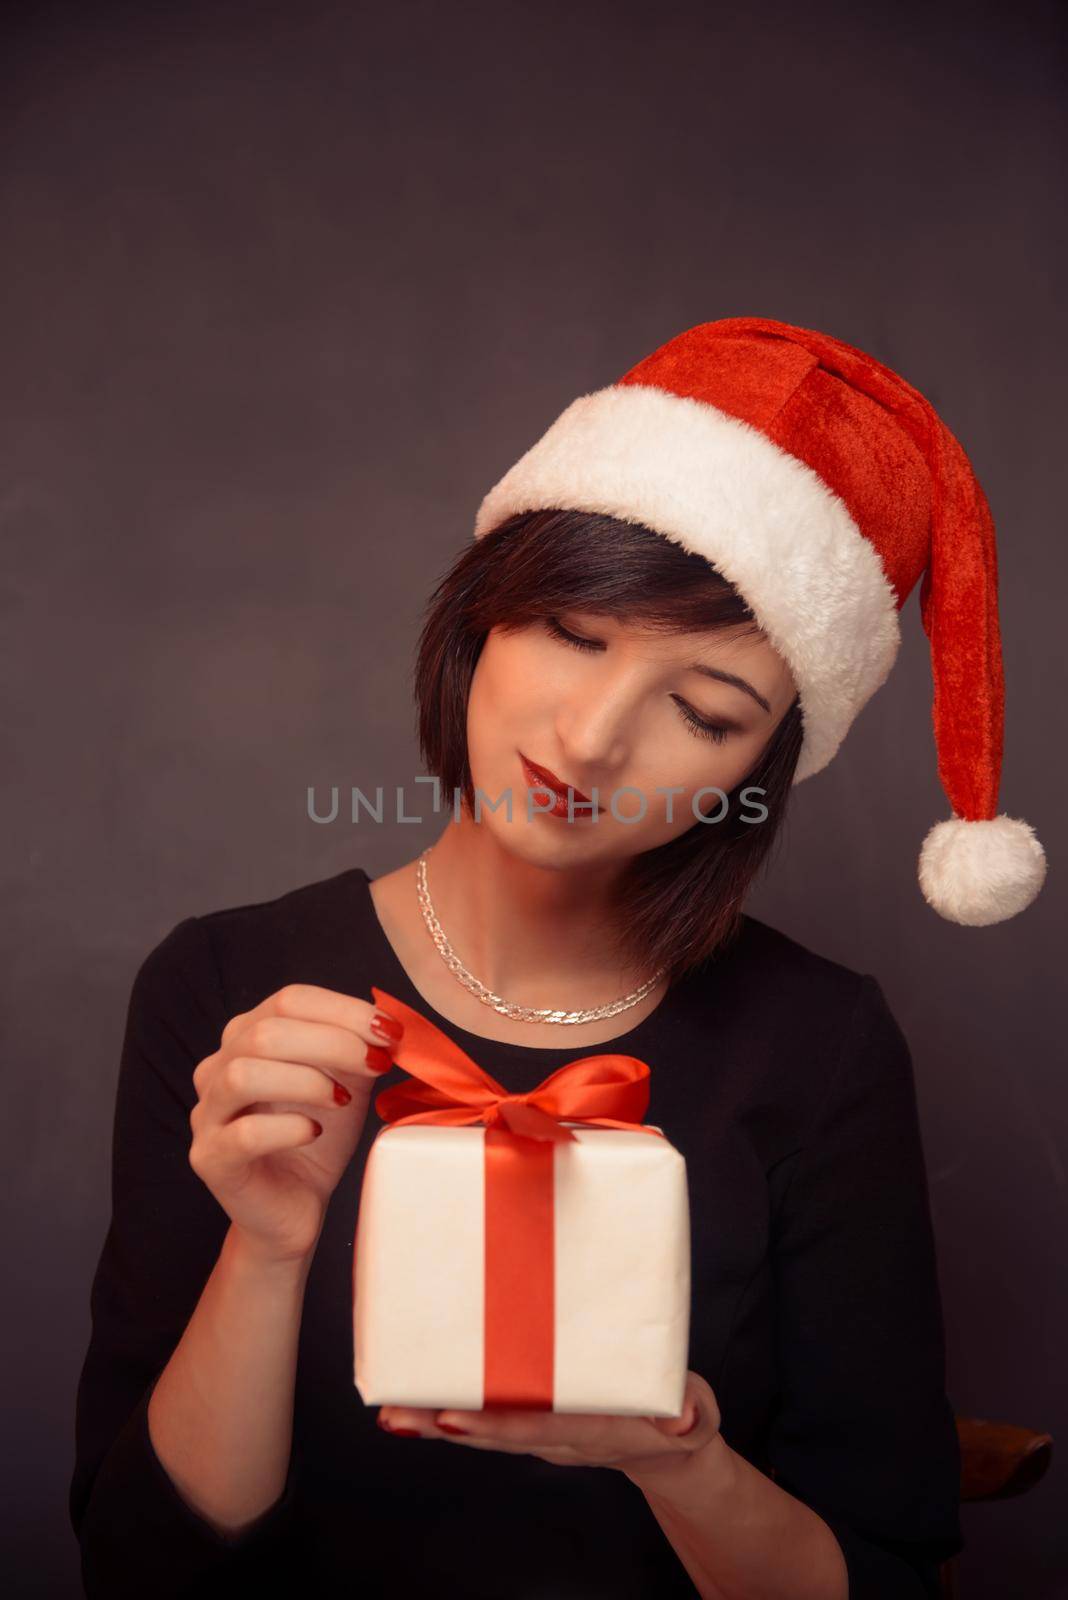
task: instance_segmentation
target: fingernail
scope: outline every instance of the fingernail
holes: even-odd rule
[[[374,1045],[367,1045],[366,1063],[374,1072],[384,1072],[388,1070],[394,1065],[391,1053],[384,1048]]]
[[[389,1042],[394,1043],[400,1040],[404,1031],[402,1023],[382,1012],[376,1011],[371,1018],[370,1027],[379,1037]]]
[[[694,1406],[692,1421],[675,1436],[678,1437],[684,1437],[694,1430],[699,1420],[699,1411]]]
[[[341,1084],[335,1080],[333,1083],[333,1097],[336,1103],[340,1106],[345,1106],[351,1102],[352,1096],[350,1092]]]
[[[457,1426],[453,1424],[445,1422],[437,1422],[438,1428],[447,1433],[458,1435],[467,1435],[470,1430],[466,1428]]]
[[[315,1137],[320,1137],[323,1131],[322,1125],[319,1122],[312,1120],[312,1125],[315,1130]]]
[[[380,1429],[396,1436],[407,1437],[421,1437],[419,1430],[409,1428],[392,1426],[379,1412],[376,1420]]]

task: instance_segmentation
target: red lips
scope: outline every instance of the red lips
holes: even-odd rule
[[[552,790],[556,803],[546,812],[547,816],[566,816],[568,812],[568,785],[545,766],[535,766],[520,749],[520,758],[529,780],[534,788],[540,784]],[[581,806],[592,816],[599,810],[582,791],[572,786],[572,807]]]
[[[550,788],[559,796],[566,796],[568,788],[572,788],[575,802],[589,804],[589,797],[573,786],[570,786],[550,770],[533,763],[520,752],[523,763],[537,779],[546,786]]]

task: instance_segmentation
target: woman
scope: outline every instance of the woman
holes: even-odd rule
[[[937,1271],[909,1048],[874,978],[811,952],[741,909],[780,829],[791,786],[825,766],[897,653],[897,613],[918,578],[932,652],[940,772],[954,811],[924,842],[919,879],[930,904],[958,923],[996,922],[1023,908],[1041,888],[1045,857],[1027,824],[996,814],[1002,722],[992,525],[963,451],[917,392],[864,354],[821,333],[739,317],[689,329],[610,387],[577,400],[483,501],[472,544],[435,592],[420,639],[417,684],[422,752],[455,812],[430,851],[372,882],[359,866],[266,902],[186,917],[142,963],[131,998],[115,1114],[114,1215],[93,1287],[93,1336],[81,1378],[72,1510],[89,1595],[390,1594],[533,1597],[694,1595],[839,1600],[938,1593],[938,1565],[959,1550],[957,1439],[946,1381]],[[351,1247],[363,1166],[378,1128],[369,1108],[399,1029],[371,1000],[372,985],[420,1010],[514,1094],[527,1093],[564,1062],[611,1047],[651,1066],[650,1114],[687,1159],[692,1235],[691,1370],[679,1419],[365,1408],[352,1386]]]

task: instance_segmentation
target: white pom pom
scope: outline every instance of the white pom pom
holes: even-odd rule
[[[924,841],[919,858],[919,882],[926,900],[942,916],[961,925],[986,926],[1008,919],[1026,908],[1038,895],[1048,870],[1043,848],[1029,823],[1000,814],[992,820],[966,821],[955,816],[933,826]]]

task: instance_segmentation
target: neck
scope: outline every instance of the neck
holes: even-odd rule
[[[427,884],[433,908],[453,949],[470,972],[490,989],[519,1004],[580,1009],[610,1001],[638,986],[651,974],[622,971],[612,945],[609,897],[622,869],[618,862],[573,866],[543,866],[506,851],[484,824],[477,824],[465,812],[459,821],[448,824],[427,857]]]

